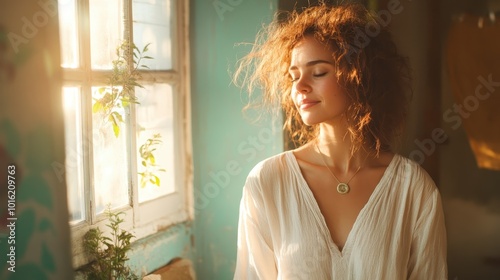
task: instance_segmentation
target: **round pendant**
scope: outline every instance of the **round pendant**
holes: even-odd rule
[[[350,191],[350,187],[345,183],[340,183],[337,185],[337,189],[338,193],[342,194],[346,194]]]

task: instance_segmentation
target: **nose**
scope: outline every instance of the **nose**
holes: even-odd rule
[[[295,80],[295,85],[294,85],[296,92],[301,93],[310,93],[312,89],[310,84],[306,77],[302,76],[296,82]]]

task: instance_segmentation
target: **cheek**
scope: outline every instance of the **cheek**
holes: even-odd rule
[[[296,91],[292,89],[290,94],[289,97],[291,104],[292,102],[294,106],[297,107],[297,95]]]
[[[339,105],[342,111],[345,111],[347,109],[348,105],[348,99],[347,95],[343,92],[340,92],[336,94],[338,95],[337,99],[339,103]]]
[[[328,85],[328,91],[332,93],[331,96],[333,98],[337,100],[338,101],[343,102],[341,103],[347,102],[347,95],[345,91],[336,83],[331,83],[333,84]]]

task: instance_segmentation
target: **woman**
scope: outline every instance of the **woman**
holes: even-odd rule
[[[332,7],[323,4],[289,16],[285,23],[273,23],[261,33],[251,53],[242,60],[237,75],[243,76],[251,91],[256,84],[263,89],[263,99],[268,105],[280,101],[285,114],[285,126],[299,147],[262,161],[251,171],[244,186],[240,209],[237,262],[234,279],[343,279],[447,279],[446,254],[446,236],[440,195],[433,181],[419,165],[393,152],[394,141],[401,134],[407,107],[406,91],[409,84],[407,61],[399,55],[387,31],[382,30],[375,37],[361,34],[369,24],[376,25],[375,19],[363,6],[354,4]]]

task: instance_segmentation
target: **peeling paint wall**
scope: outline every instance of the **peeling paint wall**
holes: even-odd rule
[[[191,5],[191,38],[192,108],[194,159],[195,217],[194,228],[195,244],[194,261],[198,279],[232,279],[234,271],[236,252],[238,211],[242,188],[249,170],[258,162],[283,150],[280,124],[274,125],[269,121],[254,125],[244,117],[241,111],[245,103],[246,92],[231,84],[231,74],[234,70],[237,59],[242,57],[249,50],[248,46],[236,46],[242,42],[253,42],[256,34],[262,24],[271,20],[277,6],[277,1],[259,0],[222,0],[218,1],[192,0]]]
[[[166,265],[175,258],[182,258],[193,259],[193,248],[191,240],[193,234],[192,223],[188,222],[175,225],[165,230],[143,239],[135,241],[129,254],[130,260],[127,262],[137,275],[146,275]]]
[[[61,80],[59,53],[59,40],[57,12],[57,5],[55,1],[1,0],[0,5],[0,173],[0,279],[12,280],[19,279],[73,279],[73,273],[71,265],[69,231],[65,181],[58,179],[52,167],[53,162],[64,162],[64,141],[60,86]]]
[[[277,6],[276,0],[226,0],[214,1],[192,0],[191,5],[192,97],[195,179],[195,223],[183,223],[134,243],[128,264],[139,274],[148,273],[166,264],[174,257],[189,258],[195,263],[198,279],[232,279],[236,254],[237,221],[241,190],[248,172],[259,161],[283,150],[280,125],[269,121],[254,125],[244,118],[241,111],[245,103],[245,93],[231,85],[231,73],[238,58],[248,51],[248,47],[234,45],[240,42],[252,42],[262,22],[269,22]],[[59,60],[59,46],[57,16],[41,15],[48,12],[38,4],[54,1],[25,1],[1,0],[0,23],[1,28],[0,85],[2,101],[0,105],[0,155],[8,164],[17,163],[24,176],[18,180],[19,186],[17,212],[19,216],[17,266],[25,273],[7,274],[5,257],[7,229],[3,227],[0,245],[2,258],[0,279],[73,279],[65,186],[55,178],[49,169],[51,161],[64,162],[63,123],[59,108],[61,102]],[[24,29],[32,32],[17,41],[20,55],[15,54],[6,35],[10,30],[22,35]],[[38,22],[35,28],[23,28],[23,17],[31,20],[36,13]]]

